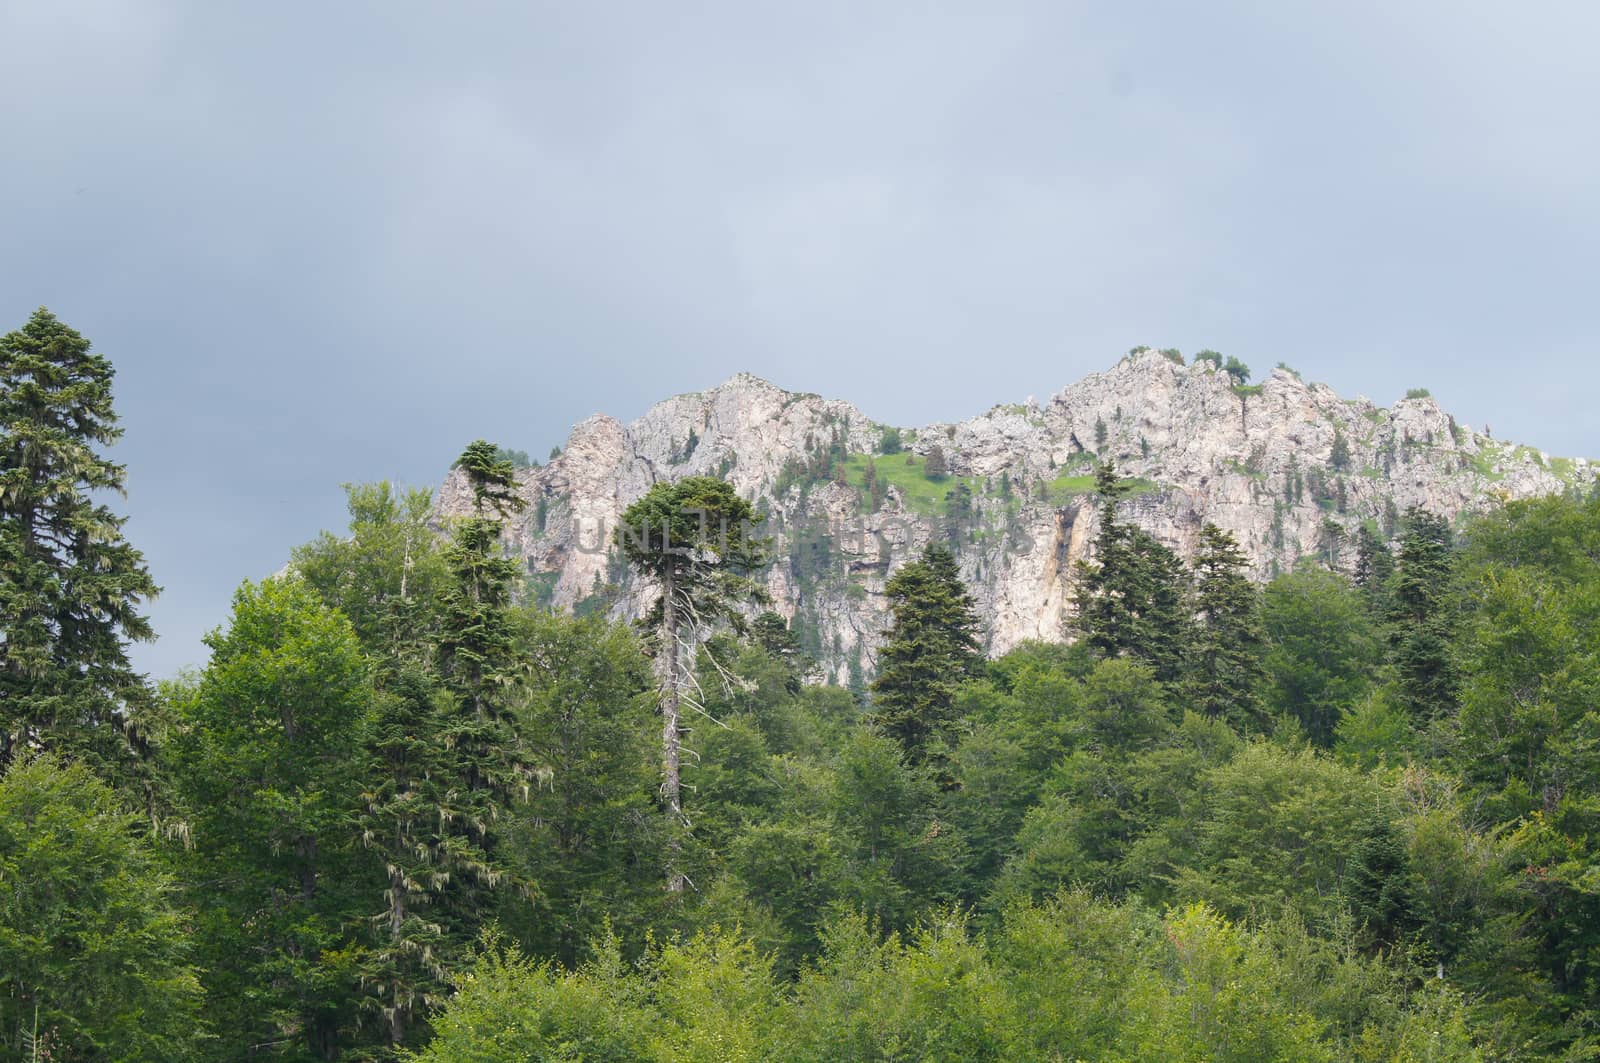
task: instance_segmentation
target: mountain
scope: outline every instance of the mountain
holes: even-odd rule
[[[693,475],[721,475],[764,512],[777,559],[765,578],[776,605],[834,680],[856,682],[871,671],[871,653],[885,624],[883,589],[887,574],[934,536],[950,542],[979,605],[993,654],[1026,640],[1064,638],[1074,568],[1094,539],[1093,465],[1106,458],[1139,485],[1126,507],[1129,518],[1187,557],[1207,520],[1235,534],[1261,579],[1311,561],[1347,570],[1354,561],[1350,540],[1361,523],[1392,535],[1401,513],[1415,505],[1454,518],[1499,499],[1553,493],[1594,484],[1600,465],[1498,441],[1458,422],[1421,391],[1385,409],[1278,368],[1260,385],[1243,386],[1214,364],[1140,348],[1106,372],[1093,374],[1040,403],[1000,406],[964,422],[897,429],[872,420],[848,402],[788,391],[744,373],[711,390],[668,398],[630,425],[600,414],[576,425],[561,455],[517,474],[528,508],[507,532],[507,547],[527,561],[529,595],[554,606],[637,617],[643,597],[611,543],[621,512],[655,482]],[[455,472],[440,489],[441,514],[465,513],[471,500]],[[945,477],[929,476],[929,456],[947,466]]]

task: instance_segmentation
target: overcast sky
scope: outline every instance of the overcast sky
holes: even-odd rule
[[[1592,3],[925,3],[196,4],[0,0],[0,329],[16,327],[41,303],[89,336],[116,364],[130,486],[128,532],[167,591],[152,610],[162,640],[136,657],[157,676],[204,659],[199,635],[225,620],[233,586],[277,570],[291,546],[342,522],[341,482],[385,478],[432,484],[468,440],[482,436],[541,455],[591,412],[636,418],[652,401],[748,370],[792,388],[850,398],[876,419],[916,425],[1050,393],[1141,343],[1235,354],[1262,372],[1282,359],[1345,393],[1384,402],[1424,385],[1461,418],[1561,454],[1599,455],[1600,261],[1600,6]]]

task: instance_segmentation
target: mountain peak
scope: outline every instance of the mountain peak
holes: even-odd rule
[[[1159,350],[1140,350],[1039,402],[1000,405],[965,421],[887,430],[846,401],[786,390],[746,372],[713,387],[663,400],[629,425],[599,414],[575,428],[564,459],[528,473],[521,486],[535,503],[508,535],[550,605],[635,616],[644,596],[609,554],[609,536],[627,505],[656,482],[692,475],[722,476],[767,514],[776,560],[765,578],[773,601],[837,680],[865,674],[885,622],[884,582],[894,568],[935,538],[953,547],[985,621],[990,650],[1001,652],[1025,639],[1065,637],[1076,561],[1088,555],[1099,520],[1091,491],[1095,464],[1108,461],[1137,484],[1127,515],[1160,541],[1189,555],[1205,522],[1233,533],[1260,579],[1303,564],[1349,570],[1355,534],[1363,526],[1392,534],[1403,512],[1414,505],[1450,517],[1509,498],[1557,492],[1594,483],[1596,466],[1488,438],[1458,423],[1420,390],[1384,409],[1277,367],[1251,386],[1209,361],[1182,363]],[[448,510],[459,496],[447,483],[440,505]],[[936,450],[947,474],[927,475]]]

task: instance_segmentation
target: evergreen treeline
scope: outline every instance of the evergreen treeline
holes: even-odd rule
[[[140,607],[157,588],[101,494],[123,475],[100,451],[116,437],[109,363],[44,310],[0,344],[0,1060],[105,1060],[1444,1060],[1588,1059],[1600,1054],[1600,495],[1513,503],[1457,527],[1414,510],[1395,542],[1359,535],[1355,580],[1314,565],[1256,587],[1231,536],[1207,526],[1188,564],[1122,517],[1123,482],[1102,469],[1096,558],[1078,573],[1078,638],[984,659],[972,604],[952,555],[935,543],[888,580],[889,628],[868,697],[806,681],[813,664],[747,578],[767,562],[756,512],[714,478],[659,485],[631,510],[622,553],[657,592],[656,609],[636,628],[537,608],[500,544],[502,523],[521,503],[507,452],[476,442],[459,459],[476,511],[439,533],[428,493],[379,484],[349,488],[350,527],[297,548],[287,575],[241,586],[204,669],[153,689],[127,666],[126,643],[150,635]]]

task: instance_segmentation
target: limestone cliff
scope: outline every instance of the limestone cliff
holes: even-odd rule
[[[629,426],[601,414],[576,425],[563,452],[545,466],[518,471],[528,510],[507,532],[507,547],[526,560],[529,594],[554,606],[636,617],[641,597],[610,542],[622,511],[656,481],[692,475],[722,475],[764,512],[777,559],[765,577],[776,604],[837,681],[858,680],[872,671],[872,650],[885,623],[883,589],[887,574],[934,536],[952,544],[986,623],[990,652],[1002,652],[1027,639],[1064,638],[1074,565],[1092,544],[1097,517],[1088,493],[1097,456],[1140,481],[1140,493],[1127,504],[1130,518],[1187,557],[1206,520],[1235,533],[1261,579],[1312,559],[1344,569],[1354,560],[1347,541],[1363,521],[1391,532],[1400,513],[1414,505],[1453,517],[1500,499],[1552,493],[1593,483],[1600,466],[1494,440],[1447,416],[1429,396],[1406,398],[1387,410],[1278,368],[1260,386],[1240,387],[1210,362],[1182,365],[1154,351],[1140,351],[1040,402],[998,407],[968,421],[897,430],[904,449],[893,454],[893,435],[847,402],[788,392],[744,373],[711,390],[665,400]],[[464,513],[468,501],[458,475],[440,489],[441,513]],[[949,470],[943,478],[926,475],[928,457],[937,447]]]

